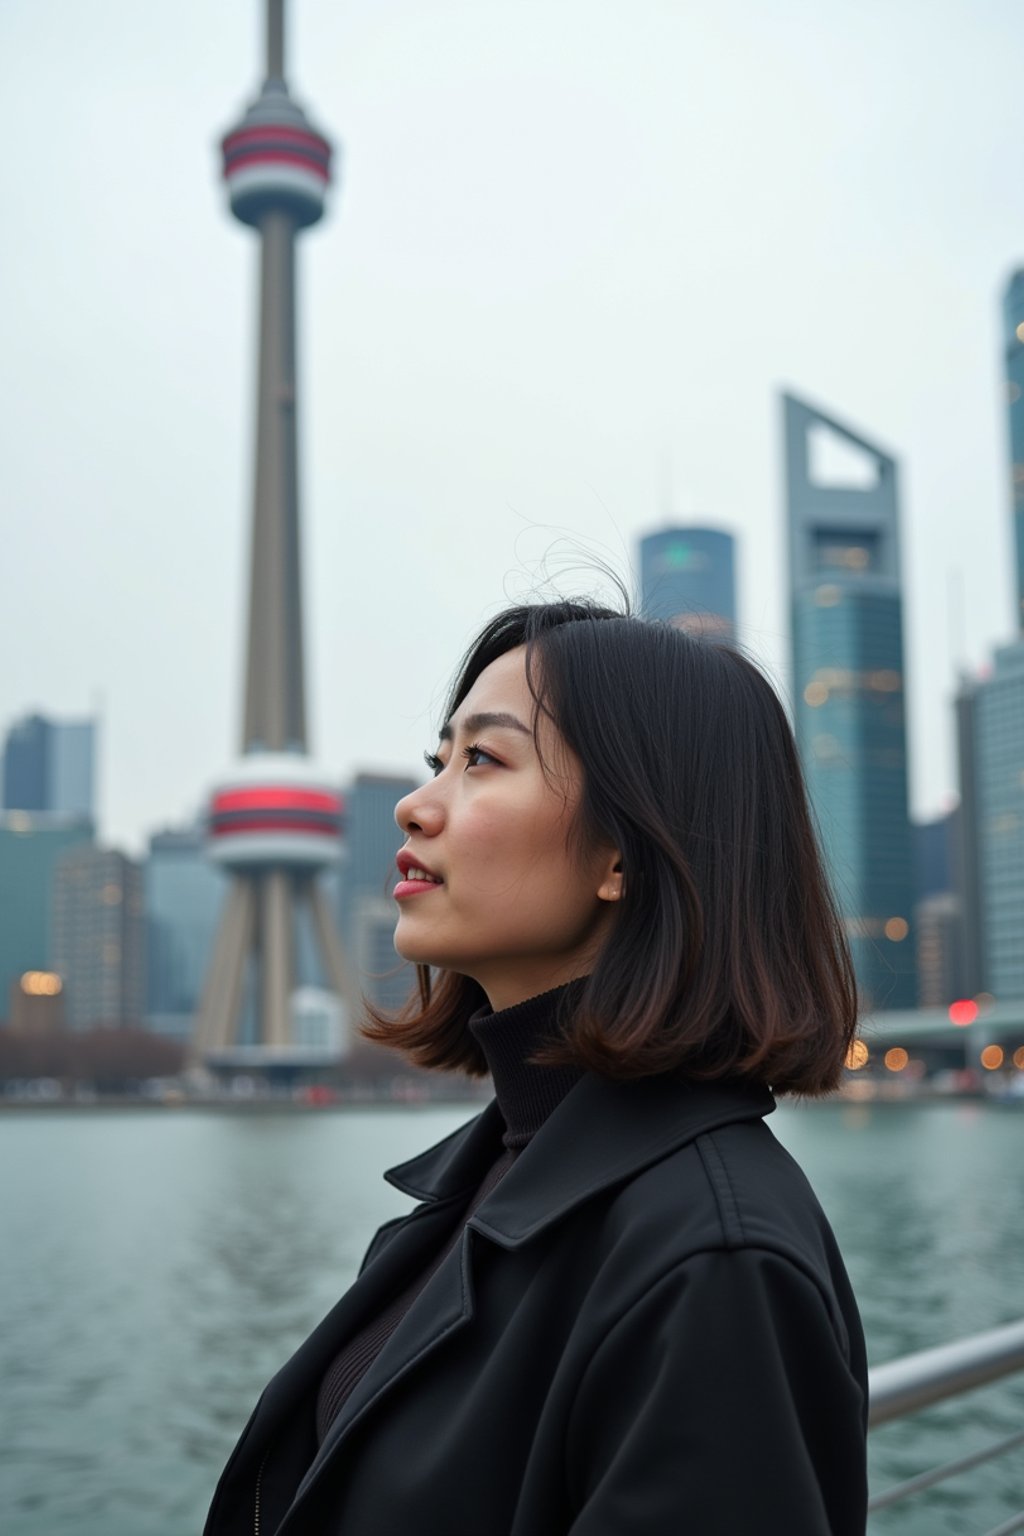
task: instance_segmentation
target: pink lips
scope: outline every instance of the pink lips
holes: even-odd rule
[[[397,883],[392,894],[396,900],[403,900],[418,894],[436,890],[441,888],[440,882],[415,880],[402,880]]]
[[[401,878],[395,887],[393,893],[395,900],[403,900],[419,894],[438,889],[442,883],[439,877],[435,879],[427,880]],[[413,869],[419,869],[427,873],[432,873],[407,850],[403,849],[397,856],[396,861],[400,874],[404,877]]]

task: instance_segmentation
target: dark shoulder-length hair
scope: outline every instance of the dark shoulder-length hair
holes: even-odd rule
[[[738,649],[591,603],[569,600],[508,608],[487,625],[463,661],[447,702],[446,719],[457,709],[485,667],[510,650],[524,645],[536,727],[541,712],[549,717],[582,766],[582,794],[572,834],[580,849],[609,843],[621,852],[624,890],[609,933],[557,1036],[535,1060],[572,1063],[610,1077],[631,1078],[677,1070],[698,1079],[746,1075],[781,1092],[815,1095],[835,1088],[855,1032],[858,1002],[849,949],[821,862],[791,728],[772,685]],[[458,973],[418,966],[418,993],[397,1017],[369,1007],[362,1031],[372,1040],[398,1047],[420,1066],[484,1074],[487,1064],[466,1022],[487,1000],[478,983]]]

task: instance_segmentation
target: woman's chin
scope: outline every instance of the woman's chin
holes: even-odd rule
[[[402,923],[398,924],[393,943],[396,954],[403,960],[410,964],[436,966],[443,964],[436,956],[436,951],[427,943],[417,941],[414,935],[402,932]]]

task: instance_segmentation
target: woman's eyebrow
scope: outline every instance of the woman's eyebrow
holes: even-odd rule
[[[500,728],[513,729],[532,736],[531,730],[513,714],[504,712],[480,712],[466,718],[461,724],[461,729],[468,734],[472,735],[489,728]],[[439,741],[449,741],[453,739],[454,733],[451,721],[446,721],[439,731]]]

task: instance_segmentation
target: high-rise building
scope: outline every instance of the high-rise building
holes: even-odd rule
[[[341,929],[361,992],[381,1007],[396,1008],[407,1000],[414,978],[412,968],[402,962],[392,946],[397,913],[390,894],[396,878],[395,855],[403,839],[393,817],[398,801],[418,786],[412,776],[358,773],[345,794],[345,856],[339,876],[339,910]]]
[[[912,823],[912,840],[915,876],[915,894],[918,901],[953,889],[953,850],[959,813],[955,810],[926,822]]]
[[[952,891],[931,893],[917,902],[914,909],[918,984],[918,1003],[921,1008],[941,1008],[966,995],[961,957],[962,947],[962,919],[959,899]]]
[[[70,848],[93,844],[93,824],[85,818],[58,817],[46,812],[0,812],[0,1010],[6,1011],[11,986],[26,972],[45,972],[53,969],[53,944],[52,921],[54,870],[61,855]]]
[[[67,1023],[72,1028],[142,1026],[145,1008],[145,929],[142,867],[119,852],[90,845],[69,850],[59,860],[55,868],[54,893],[53,968],[63,980]]]
[[[847,928],[864,1009],[913,1007],[916,993],[912,921],[914,884],[908,790],[897,467],[893,459],[876,446],[799,399],[783,396],[792,635],[792,681],[796,737],[835,892]],[[811,438],[822,431],[834,435],[858,454],[871,470],[873,484],[828,483],[811,473]]]
[[[976,758],[976,698],[973,679],[962,675],[954,702],[957,740],[957,762],[960,793],[960,804],[953,842],[953,887],[960,905],[962,929],[962,983],[964,996],[973,996],[984,989],[984,968],[981,893],[978,841],[978,804]]]
[[[977,680],[963,679],[957,705],[962,806],[965,827],[962,882],[964,902],[973,904],[974,920],[970,927],[973,967],[969,980],[1000,999],[1024,998],[1024,638],[997,650],[989,674]]]
[[[95,749],[96,725],[94,720],[58,721],[34,713],[15,723],[8,731],[3,756],[3,808],[8,810],[41,811],[64,816],[95,818]]]
[[[3,754],[3,809],[40,812],[49,810],[49,750],[51,730],[50,723],[40,715],[31,715],[11,726],[8,731]]]
[[[95,789],[96,722],[90,719],[54,723],[50,767],[50,809],[57,814],[87,816],[96,821]]]
[[[735,541],[729,533],[704,527],[673,527],[649,534],[640,541],[641,601],[645,616],[666,621],[693,633],[730,639],[736,636]]]
[[[1015,641],[997,650],[992,663],[980,677],[962,676],[955,703],[961,800],[960,832],[956,847],[956,883],[964,920],[965,991],[989,991],[998,998],[1024,997],[1024,267],[1012,274],[1003,296],[1002,313],[1005,377],[1008,403],[1011,497],[1015,574]]]
[[[224,900],[226,879],[219,869],[208,860],[201,827],[164,830],[151,836],[144,871],[146,937],[147,1017],[150,1029],[186,1040],[191,1034]]]
[[[196,1034],[196,1052],[210,1063],[229,1064],[235,1047],[247,1038],[249,1062],[263,1050],[267,1064],[279,1062],[295,1044],[293,997],[301,982],[297,962],[300,926],[315,937],[322,980],[344,1001],[351,1001],[352,984],[320,873],[340,857],[341,799],[330,777],[308,757],[301,588],[295,292],[296,237],[323,216],[332,149],[291,97],[285,78],[284,0],[266,0],[266,76],[259,94],[237,126],[222,140],[223,170],[233,215],[257,232],[260,245],[259,350],[246,678],[241,758],[213,794],[209,818],[211,852],[231,876],[201,1003]],[[244,1030],[247,991],[254,999],[253,1030]]]
[[[965,940],[962,903],[956,887],[956,851],[960,834],[961,810],[957,809],[927,822],[914,824],[912,828],[915,870],[914,924],[919,1007],[943,1007],[966,994]]]
[[[1003,316],[1006,385],[1009,421],[1009,434],[1015,567],[1016,628],[1024,634],[1024,269],[1014,272],[1004,293]]]

